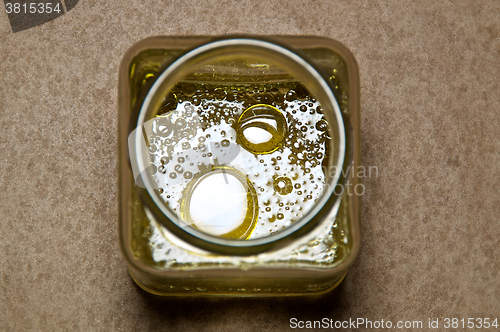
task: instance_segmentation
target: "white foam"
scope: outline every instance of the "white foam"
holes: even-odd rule
[[[249,127],[249,128],[244,129],[243,134],[248,141],[254,144],[258,144],[268,142],[273,137],[271,133],[270,134],[267,130],[257,127]]]
[[[242,224],[246,216],[247,204],[247,193],[246,189],[240,181],[232,175],[223,173],[216,173],[203,178],[193,191],[190,201],[190,215],[197,228],[206,233],[217,236],[232,231]]]

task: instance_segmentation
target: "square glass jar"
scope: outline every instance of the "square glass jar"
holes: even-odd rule
[[[119,111],[118,115],[119,135],[119,234],[121,248],[133,280],[144,290],[157,295],[198,296],[271,296],[320,294],[335,288],[343,279],[358,252],[360,244],[359,223],[360,197],[354,189],[361,183],[356,171],[360,165],[359,78],[357,64],[350,51],[341,44],[331,39],[316,37],[275,36],[268,39],[298,50],[327,74],[332,92],[342,113],[348,138],[346,160],[343,167],[344,180],[334,207],[311,228],[274,246],[268,246],[257,252],[248,252],[228,249],[216,250],[201,246],[195,241],[180,237],[162,224],[148,208],[131,168],[129,149],[129,136],[135,127],[141,106],[154,83],[174,61],[194,48],[211,42],[214,37],[154,37],[143,40],[129,49],[122,61],[119,73]]]

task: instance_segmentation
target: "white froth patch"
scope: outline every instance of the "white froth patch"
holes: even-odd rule
[[[216,173],[201,180],[194,190],[191,197],[190,204],[190,217],[198,229],[209,234],[217,236],[233,231],[242,224],[246,216],[247,202],[247,193],[246,189],[240,181],[230,174]]]
[[[248,141],[254,144],[259,144],[268,142],[273,137],[272,134],[265,130],[261,128],[257,127],[249,127],[249,128],[244,129],[243,134]]]

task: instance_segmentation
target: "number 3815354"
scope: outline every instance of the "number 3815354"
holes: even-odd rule
[[[24,14],[45,14],[43,13],[49,14],[54,12],[59,14],[62,10],[60,7],[60,2],[57,3],[23,3],[25,4],[17,3],[5,3],[7,15],[12,13],[17,14],[23,13]]]

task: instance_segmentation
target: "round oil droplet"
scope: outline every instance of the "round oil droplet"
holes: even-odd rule
[[[316,129],[322,131],[326,131],[328,129],[328,125],[326,121],[322,119],[323,120],[318,121],[316,124]]]
[[[275,179],[274,178],[273,186],[274,190],[281,195],[287,195],[291,193],[293,189],[292,181],[288,178],[288,177],[284,176],[283,177],[279,177]]]
[[[236,239],[247,239],[255,227],[258,217],[258,200],[256,191],[245,175],[234,169],[226,167],[215,167],[213,170],[192,179],[186,188],[180,203],[182,221],[186,224],[208,234],[223,238]]]
[[[286,93],[286,100],[288,101],[292,101],[297,99],[297,95],[295,91],[293,90],[291,90]]]
[[[244,111],[240,117],[236,126],[237,141],[248,151],[257,154],[267,154],[275,151],[282,146],[284,138],[286,137],[287,127],[286,120],[282,113],[276,108],[270,105],[259,104],[250,107]]]

